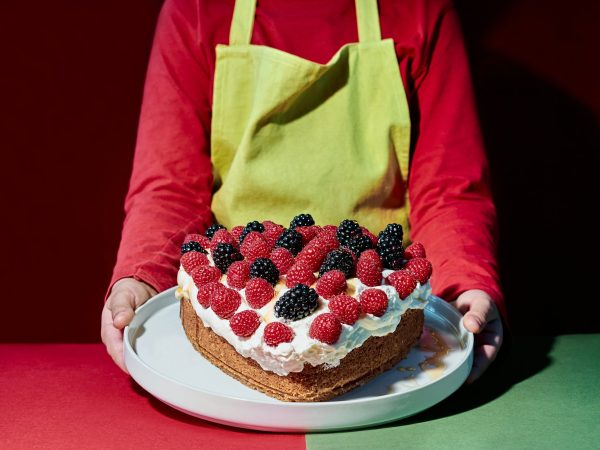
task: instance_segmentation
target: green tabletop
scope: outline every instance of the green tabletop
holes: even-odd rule
[[[554,337],[517,337],[513,345],[488,372],[483,379],[470,386],[466,386],[438,405],[412,418],[370,429],[347,432],[312,434],[306,436],[306,445],[308,450],[327,449],[447,449],[483,448],[504,449],[600,449],[600,335],[569,335]]]

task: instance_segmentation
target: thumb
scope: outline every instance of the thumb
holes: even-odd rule
[[[114,326],[118,329],[122,329],[130,323],[133,318],[136,301],[134,292],[128,289],[118,289],[114,292],[113,292],[107,301],[107,307],[111,312]]]

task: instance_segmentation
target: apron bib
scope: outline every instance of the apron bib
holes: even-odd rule
[[[327,64],[322,65],[270,47],[250,44],[257,0],[236,0],[229,45],[217,45],[211,140],[211,153],[214,175],[212,210],[217,221],[229,228],[255,220],[272,220],[285,226],[298,213],[310,213],[318,224],[337,224],[344,219],[354,219],[376,233],[392,222],[403,224],[408,239],[408,203],[407,188],[410,135],[410,122],[408,106],[392,39],[381,39],[376,0],[356,0],[359,42],[343,46]]]

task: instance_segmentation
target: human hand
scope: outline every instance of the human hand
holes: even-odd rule
[[[466,382],[471,383],[481,376],[483,373],[495,359],[502,344],[503,340],[503,329],[499,312],[495,304],[489,295],[485,292],[481,290],[469,290],[461,294],[453,304],[464,316],[463,322],[466,329],[475,334],[475,343],[473,367],[469,376]]]
[[[117,281],[113,286],[109,297],[104,305],[101,318],[101,333],[102,341],[105,345],[108,352],[115,362],[123,371],[127,373],[124,361],[123,350],[123,329],[130,323],[134,316],[135,308],[140,306],[157,293],[152,287],[140,281],[130,278],[124,278]]]

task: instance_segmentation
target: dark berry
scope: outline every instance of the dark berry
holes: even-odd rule
[[[341,245],[346,245],[353,239],[361,235],[362,231],[357,221],[346,219],[341,222],[337,230],[337,238]]]
[[[295,230],[291,229],[286,229],[280,236],[275,243],[275,247],[280,247],[285,248],[291,252],[295,256],[299,253],[302,248],[302,235]]]
[[[299,320],[310,315],[318,307],[318,295],[316,291],[303,284],[298,284],[286,292],[285,292],[275,304],[274,308],[275,316],[281,318],[291,321]]]
[[[289,227],[290,229],[294,229],[299,226],[308,226],[315,225],[315,222],[313,218],[310,214],[300,214],[296,216],[295,216],[291,222]]]
[[[354,271],[354,261],[352,255],[348,252],[340,249],[336,249],[328,253],[319,270],[319,276],[321,276],[325,273],[331,270],[341,270],[347,278],[352,278]]]
[[[204,234],[207,237],[211,240],[214,235],[214,233],[220,229],[226,229],[226,227],[220,224],[213,224],[207,228]]]
[[[384,268],[389,269],[396,270],[400,269],[404,261],[404,253],[401,241],[395,236],[382,232],[379,236],[377,247],[377,251],[381,258]]]
[[[194,251],[202,253],[207,254],[207,251],[203,248],[201,244],[195,241],[190,241],[181,245],[181,253],[182,255],[189,252]]]
[[[268,258],[257,258],[252,264],[250,268],[250,278],[262,278],[274,285],[278,282],[279,278],[279,271],[274,263]]]
[[[212,257],[216,267],[224,274],[233,262],[242,260],[243,258],[239,252],[232,244],[226,243],[220,243],[216,245],[216,246],[212,254]]]
[[[346,245],[347,249],[348,247],[358,258],[362,252],[374,248],[370,238],[365,235],[360,235],[350,240]]]
[[[382,233],[388,235],[396,237],[401,243],[403,239],[403,229],[401,225],[400,224],[392,223],[393,224],[388,224],[385,229]]]
[[[248,223],[247,223],[242,232],[239,239],[239,243],[241,244],[246,236],[248,234],[253,231],[255,231],[261,233],[265,230],[265,228],[263,224],[257,221],[253,221]]]

